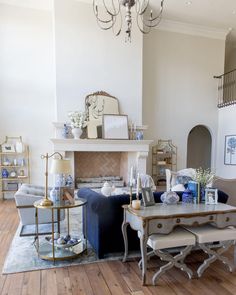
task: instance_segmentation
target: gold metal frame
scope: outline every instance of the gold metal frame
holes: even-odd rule
[[[20,155],[24,156],[25,161],[25,165],[24,166],[27,171],[27,176],[23,178],[17,178],[19,177],[14,178],[10,178],[2,179],[0,174],[0,176],[0,199],[4,200],[5,199],[4,196],[5,193],[13,193],[17,191],[18,190],[12,190],[4,189],[3,182],[3,181],[10,180],[8,181],[13,181],[13,180],[19,184],[20,183],[30,183],[30,167],[29,150],[29,146],[27,145],[25,145],[25,150],[23,153],[11,152],[2,152],[2,150],[0,150],[0,173],[1,173],[2,168],[16,168],[14,169],[20,168],[20,165],[12,165],[6,166],[6,167],[2,165],[3,161],[3,156],[7,155],[10,156],[16,156]],[[22,136],[12,137],[6,136],[4,142],[0,144],[0,148],[2,144],[6,143],[10,140],[12,140],[19,141],[23,143],[22,138]]]
[[[77,257],[83,252],[87,250],[87,226],[86,222],[87,208],[87,200],[81,198],[78,200],[76,200],[74,204],[62,205],[57,204],[49,206],[46,207],[41,205],[42,201],[42,200],[37,201],[34,203],[35,211],[35,217],[36,231],[35,235],[36,245],[35,243],[37,254],[38,252],[38,257],[46,260],[53,261],[55,265],[55,261],[59,261],[67,259],[73,259]],[[54,219],[54,210],[57,210],[59,212],[58,214],[60,217],[60,210],[62,209],[66,209],[67,213],[67,233],[69,236],[70,232],[70,217],[69,210],[72,208],[80,207],[84,206],[85,225],[84,226],[85,231],[84,233],[85,241],[85,245],[83,241],[82,240],[83,245],[82,247],[82,251],[75,253],[72,255],[56,257],[55,252],[55,244],[54,237],[55,233],[54,224],[55,224]],[[51,210],[52,232],[52,257],[46,254],[42,255],[40,253],[39,231],[38,214],[38,209],[46,209]],[[60,232],[60,226],[59,228],[59,234]]]

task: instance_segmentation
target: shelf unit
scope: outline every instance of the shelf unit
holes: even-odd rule
[[[30,183],[30,178],[29,147],[23,143],[21,137],[6,137],[5,142],[0,145],[0,199],[5,199],[7,194],[12,194],[16,192],[22,183]],[[3,147],[9,145],[15,149],[11,152],[5,152]],[[16,145],[19,141],[22,145],[23,151],[21,152],[17,152]],[[7,175],[3,172],[7,171]],[[14,176],[10,177],[12,173]]]
[[[177,167],[177,148],[172,142],[172,140],[162,140],[160,139],[155,146],[152,147],[152,176],[156,185],[159,186],[165,186],[166,184],[166,175],[165,170],[168,169],[173,170],[171,171],[176,171]]]

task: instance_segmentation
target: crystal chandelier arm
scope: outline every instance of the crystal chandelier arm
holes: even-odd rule
[[[121,10],[119,0],[117,0],[118,4],[118,11],[116,11],[116,8],[113,0],[111,0],[112,7],[114,11],[115,12],[111,12],[108,8],[106,4],[106,2],[107,1],[103,0],[103,4],[105,9],[108,14],[114,17],[118,15],[120,12],[120,8]]]
[[[162,0],[161,3],[160,9],[159,13],[155,16],[153,18],[152,14],[152,10],[151,9],[149,20],[147,21],[154,21],[160,19],[162,15],[164,3],[164,0]],[[136,5],[136,10],[138,15],[139,13],[140,17],[142,14],[143,16],[146,11],[149,4],[149,1],[146,2],[146,4],[143,9],[140,8],[141,4],[140,6],[140,0],[137,0]],[[145,3],[144,1],[143,3]],[[158,23],[159,25],[159,22]]]
[[[157,26],[160,22],[162,18],[162,17],[157,18],[159,19],[144,19],[144,17],[142,16],[137,16],[137,20],[138,19],[140,18],[142,22],[142,23],[145,27],[152,28]]]
[[[149,0],[141,0],[142,2],[142,6],[140,3],[140,0],[137,0],[136,0],[136,4],[135,5],[136,9],[136,13],[140,15],[144,14],[149,4]]]
[[[109,26],[107,22],[107,26],[104,25],[104,21],[103,24],[97,19],[97,23],[99,27],[103,30],[108,30],[112,28],[113,27],[115,22],[113,21],[114,22],[110,22]]]
[[[93,0],[93,10],[96,17],[97,21],[104,24],[108,24],[114,21],[113,20],[113,19],[111,15],[109,15],[110,19],[104,20],[102,20],[99,16],[98,10],[98,6],[96,5],[95,0]]]
[[[150,32],[151,28],[150,26],[146,26],[141,17],[137,14],[136,20],[137,24],[138,27],[140,31],[144,34],[148,34]],[[141,18],[142,22],[142,25],[144,25],[145,29],[146,27],[146,31],[143,27],[143,26],[141,26],[139,22],[139,18]]]
[[[122,17],[122,13],[120,13],[120,23],[119,28],[117,32],[115,32],[114,25],[112,27],[113,33],[115,36],[119,36],[121,32],[122,28],[122,21],[123,21]]]

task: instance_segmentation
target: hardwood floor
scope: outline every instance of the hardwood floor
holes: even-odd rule
[[[137,265],[137,261],[125,263],[119,261],[105,262],[62,268],[13,274],[9,275],[0,275],[0,295],[47,295],[62,294],[105,295],[110,294],[119,295],[128,294],[137,295],[150,294],[170,295],[181,294],[185,295],[190,294],[214,295],[216,294],[223,295],[236,294],[236,274],[231,274],[227,272],[222,264],[215,262],[213,266],[206,271],[201,279],[197,279],[189,280],[185,274],[178,270],[172,269],[166,274],[162,276],[157,286],[142,286],[140,276],[140,271]],[[8,249],[19,222],[16,208],[14,202],[8,200],[0,202],[0,268],[2,268]],[[188,264],[195,270],[197,265],[202,259],[202,254],[197,252],[188,258]],[[148,282],[151,283],[151,278],[157,266],[160,262],[156,259],[152,259],[149,263]],[[232,257],[233,249],[226,254]]]

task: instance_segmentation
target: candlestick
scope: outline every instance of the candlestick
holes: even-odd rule
[[[133,184],[133,166],[131,166],[130,177],[130,186],[134,185]]]
[[[132,184],[130,184],[130,207],[132,207]]]
[[[139,194],[140,186],[140,182],[141,178],[140,180],[140,175],[138,172],[137,176],[137,180],[136,195],[136,199],[139,200]]]

